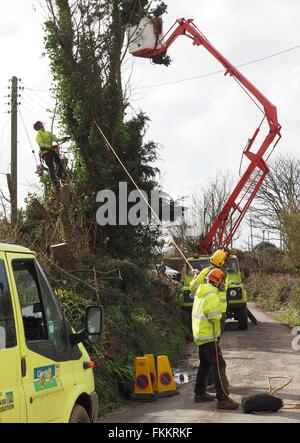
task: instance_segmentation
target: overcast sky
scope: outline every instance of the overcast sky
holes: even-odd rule
[[[143,110],[151,119],[147,137],[160,144],[160,160],[158,165],[161,170],[164,189],[176,198],[182,195],[189,195],[219,169],[230,170],[237,179],[242,150],[260,121],[261,115],[249,99],[233,80],[220,74],[214,76],[179,82],[188,78],[200,76],[220,69],[221,65],[200,47],[193,47],[189,39],[181,36],[170,49],[169,54],[174,60],[170,67],[151,65],[148,60],[129,58],[124,70],[124,82],[134,63],[131,81],[132,92],[130,102],[135,111]],[[33,0],[0,0],[0,52],[1,56],[0,89],[0,173],[8,173],[10,166],[10,125],[7,102],[9,80],[14,74],[23,80],[21,86],[27,87],[22,94],[20,110],[30,137],[29,141],[20,118],[19,123],[19,198],[21,202],[29,190],[34,190],[38,183],[35,173],[36,165],[31,151],[30,142],[35,146],[35,135],[31,125],[39,118],[50,128],[51,120],[45,110],[53,105],[48,91],[51,85],[51,75],[46,58],[42,57],[43,48],[42,11]],[[194,18],[196,24],[211,42],[233,63],[238,65],[300,45],[299,21],[300,17],[300,1],[294,0],[165,0],[169,8],[165,20],[166,31],[178,17]],[[276,154],[291,152],[297,155],[300,132],[299,102],[300,94],[300,48],[240,69],[277,107],[284,138],[277,148]],[[0,175],[0,187],[7,194],[4,176]]]

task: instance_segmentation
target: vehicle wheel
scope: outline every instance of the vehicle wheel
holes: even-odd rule
[[[69,423],[90,423],[90,419],[85,409],[85,408],[80,405],[76,404],[73,409],[70,419]]]
[[[247,330],[248,328],[248,321],[247,306],[245,305],[239,310],[238,315],[238,324],[239,330]]]

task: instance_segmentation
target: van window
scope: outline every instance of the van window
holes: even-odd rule
[[[14,318],[10,294],[8,284],[7,278],[3,261],[0,261],[0,349],[10,348],[16,346],[16,334],[14,322]]]
[[[238,267],[236,259],[228,259],[226,262],[226,269],[228,273],[238,273]]]
[[[57,352],[65,352],[68,343],[65,326],[65,321],[60,307],[58,302],[46,277],[41,267],[37,261],[36,263],[36,267],[42,295],[48,327],[49,339],[54,340],[56,346]]]
[[[65,352],[67,345],[67,340],[64,319],[55,299],[50,287],[45,277],[40,268],[34,260],[14,260],[12,264],[22,313],[25,337],[27,342],[44,341],[53,341],[57,352]]]
[[[206,260],[189,260],[190,265],[191,263],[192,268],[197,270],[200,272],[204,269],[212,265],[208,259]],[[192,275],[192,272],[189,266],[187,270],[187,275]]]

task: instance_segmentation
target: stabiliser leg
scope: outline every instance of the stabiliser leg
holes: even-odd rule
[[[257,325],[258,323],[258,321],[249,309],[247,309],[247,313],[248,317],[253,324]]]

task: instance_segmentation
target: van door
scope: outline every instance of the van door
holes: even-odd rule
[[[25,397],[22,386],[21,375],[21,362],[20,351],[17,338],[16,328],[16,324],[11,294],[9,287],[3,252],[0,252],[0,423],[17,422],[26,421]]]
[[[18,294],[20,315],[23,323],[23,336],[21,340],[21,354],[25,367],[25,373],[22,380],[26,397],[28,418],[28,422],[47,422],[62,421],[66,401],[75,384],[72,368],[72,358],[80,358],[81,354],[74,357],[73,349],[69,342],[65,321],[56,299],[44,274],[37,261],[32,257],[21,254],[6,253],[11,269],[12,284]]]

